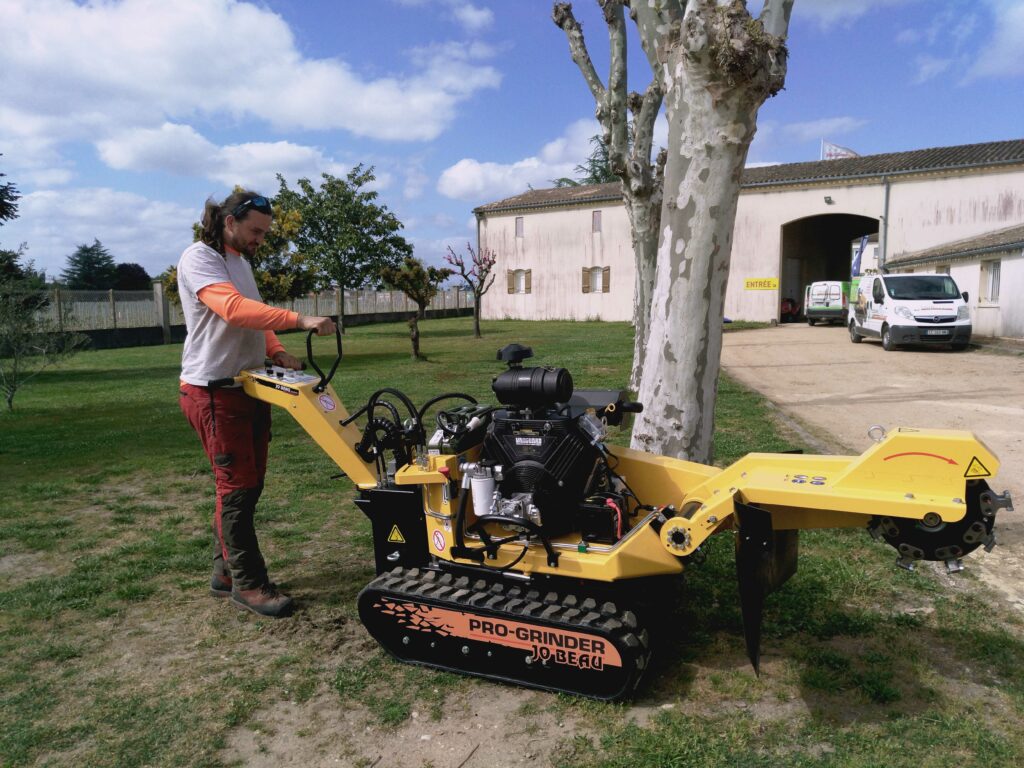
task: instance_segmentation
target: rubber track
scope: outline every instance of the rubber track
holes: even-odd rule
[[[526,584],[521,584],[491,576],[477,578],[424,568],[396,568],[377,577],[365,589],[399,599],[427,598],[461,611],[483,610],[499,614],[507,620],[529,622],[537,619],[548,625],[576,631],[589,631],[612,640],[623,656],[623,664],[632,666],[632,679],[620,694],[612,697],[547,685],[508,674],[481,675],[533,687],[562,691],[595,698],[621,698],[634,690],[650,660],[650,642],[647,630],[639,627],[637,617],[632,610],[621,610],[611,601],[599,602],[591,597],[540,590]],[[438,667],[428,661],[416,662]]]

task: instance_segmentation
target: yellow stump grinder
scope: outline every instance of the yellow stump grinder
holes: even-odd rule
[[[735,540],[737,574],[747,653],[758,669],[763,599],[795,573],[799,529],[861,527],[898,550],[898,564],[910,570],[918,560],[944,561],[950,571],[961,569],[961,558],[980,546],[991,550],[996,512],[1012,508],[1008,493],[993,493],[986,481],[998,471],[999,460],[970,432],[899,428],[886,434],[877,427],[876,444],[860,456],[752,453],[723,469],[605,444],[606,429],[643,408],[622,391],[576,390],[565,368],[523,366],[532,350],[512,344],[497,353],[507,368],[493,378],[494,405],[457,392],[438,395],[417,408],[401,391],[383,387],[350,415],[329,384],[342,358],[341,336],[337,335],[337,358],[327,374],[315,364],[309,337],[306,350],[316,375],[270,367],[243,372],[240,379],[247,394],[288,410],[358,488],[356,503],[372,523],[377,577],[360,592],[357,609],[368,632],[398,660],[522,685],[601,699],[618,699],[633,692],[650,663],[653,630],[680,574],[701,556],[700,547],[713,534],[729,532]],[[429,412],[436,414],[429,430],[424,422]]]

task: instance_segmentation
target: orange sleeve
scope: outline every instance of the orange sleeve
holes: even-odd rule
[[[202,302],[230,325],[259,330],[280,330],[297,328],[299,314],[289,310],[276,308],[242,296],[231,282],[223,282],[209,285],[201,289],[197,295]]]
[[[279,352],[285,351],[285,348],[272,329],[264,331],[266,342],[266,355],[271,358]]]

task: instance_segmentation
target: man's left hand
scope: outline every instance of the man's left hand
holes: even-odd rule
[[[273,362],[280,367],[296,370],[301,370],[301,364],[300,360],[286,352],[281,351],[274,354],[273,358]]]

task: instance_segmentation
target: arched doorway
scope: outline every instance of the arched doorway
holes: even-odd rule
[[[874,218],[859,215],[838,213],[818,215],[792,221],[782,226],[782,238],[780,268],[780,299],[791,298],[802,306],[805,286],[818,280],[836,280],[849,281],[851,276],[851,242],[865,235],[878,234],[880,222]]]

